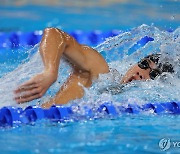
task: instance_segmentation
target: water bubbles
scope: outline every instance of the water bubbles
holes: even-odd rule
[[[175,15],[173,15],[169,18],[172,20],[176,19],[175,18]]]

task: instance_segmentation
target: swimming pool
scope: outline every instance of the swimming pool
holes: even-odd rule
[[[166,152],[178,153],[180,148],[176,147],[173,147],[173,142],[180,142],[180,137],[179,132],[180,120],[179,116],[167,115],[155,115],[151,113],[146,113],[138,115],[122,115],[116,118],[110,117],[104,117],[98,120],[83,119],[78,122],[58,123],[52,123],[48,120],[40,121],[35,124],[22,126],[15,128],[2,128],[0,138],[0,148],[2,153],[11,153],[15,152],[20,153],[87,153],[145,153],[164,153],[160,149],[158,144],[161,139],[171,139],[171,148]],[[161,47],[165,53],[168,52],[174,53],[174,58],[178,54],[179,44],[179,29],[174,25],[176,31],[172,33],[165,32],[156,28],[155,26],[145,26],[147,25],[138,26],[130,25],[135,28],[128,33],[124,32],[118,37],[107,40],[107,42],[96,47],[97,50],[102,53],[111,66],[118,69],[118,71],[123,73],[131,63],[135,63],[140,58],[149,53],[154,49],[158,50]],[[86,96],[82,99],[78,101],[78,104],[83,105],[95,106],[104,101],[112,101],[115,103],[125,104],[135,102],[142,104],[146,102],[169,101],[179,101],[179,90],[178,79],[175,81],[165,80],[166,84],[160,81],[153,81],[147,84],[136,82],[126,87],[124,93],[119,96],[104,93],[97,96],[96,88],[106,86],[110,83],[101,81],[95,83],[93,87],[86,91]],[[2,70],[1,76],[20,65],[18,69],[12,73],[8,74],[5,78],[1,78],[1,86],[7,92],[6,89],[10,89],[17,84],[28,78],[37,72],[41,70],[42,66],[39,56],[36,52],[37,47],[36,47],[30,51],[27,49],[28,52],[24,52],[25,48],[19,49],[13,49],[14,57],[11,55],[6,55],[11,58],[6,64],[3,58],[0,66],[4,66],[7,68]],[[155,41],[149,43],[135,52],[132,53],[131,56],[127,56],[126,52],[130,52],[132,45],[146,35],[153,37]],[[9,96],[5,93],[1,94],[3,104],[15,105]],[[48,95],[53,95],[59,86],[59,82],[50,89],[42,101],[45,100]],[[65,80],[69,70],[60,69],[60,74],[64,74],[60,80]],[[35,66],[36,66],[36,71],[29,68]],[[6,50],[11,52],[11,49],[3,49],[3,53]],[[26,74],[20,75],[20,74],[26,70]],[[114,47],[118,42],[119,46],[115,48]],[[61,65],[67,65],[64,61]],[[38,102],[30,102],[30,104],[37,103]],[[118,68],[120,64],[120,62],[122,67]],[[103,80],[106,76],[102,76]],[[77,102],[72,102],[72,104],[77,103]],[[104,30],[108,29],[106,26]],[[167,46],[171,44],[170,48]],[[145,95],[141,94],[145,92]],[[29,63],[24,62],[29,61]]]
[[[122,1],[114,0],[91,0],[87,1],[79,0],[75,1],[69,0],[56,0],[50,3],[49,4],[49,0],[41,1],[15,0],[13,1],[8,0],[0,2],[0,31],[18,31],[16,30],[25,31],[30,31],[41,30],[49,26],[55,26],[62,29],[66,31],[73,31],[79,29],[85,31],[90,31],[99,29],[104,31],[109,30],[116,29],[125,30],[137,27],[142,24],[153,25],[162,29],[176,29],[179,25],[180,15],[179,4],[180,2],[177,0],[151,0],[151,2],[144,0],[138,0],[134,1],[130,0],[120,0]]]

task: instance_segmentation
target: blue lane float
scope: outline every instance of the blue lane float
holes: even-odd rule
[[[16,48],[24,46],[33,46],[38,43],[39,43],[42,37],[43,31],[35,31],[33,32],[12,32],[8,33],[0,32],[0,49],[7,48]],[[119,30],[114,30],[103,32],[105,31],[95,30],[90,32],[86,32],[79,30],[74,30],[76,31],[68,32],[71,35],[80,43],[94,46],[99,44],[103,42],[106,38],[116,36],[123,32]],[[154,39],[150,37],[146,36],[145,37],[138,41],[129,51],[129,53],[131,53],[138,49],[141,46],[143,46],[150,41],[153,41]]]
[[[42,37],[42,31],[36,31],[32,32],[12,32],[8,33],[0,32],[0,48],[17,48],[21,46],[33,46],[38,43],[39,43]]]
[[[32,32],[12,32],[8,33],[0,32],[0,48],[17,48],[21,46],[33,46],[38,43],[39,43],[42,37],[43,31],[36,31]],[[96,45],[104,41],[105,38],[115,36],[121,33],[121,31],[117,30],[107,31],[109,32],[103,32],[99,30],[92,31],[90,32],[86,32],[79,30],[74,30],[76,31],[68,32],[71,35],[80,43],[91,45]]]
[[[78,112],[73,110],[74,106],[56,106],[54,105],[48,109],[44,109],[37,106],[30,106],[23,110],[22,108],[8,107],[4,107],[0,109],[0,127],[13,126],[19,125],[22,124],[31,124],[38,120],[44,119],[48,119],[52,121],[59,122],[63,122],[71,120],[76,120],[93,118],[96,119],[100,114],[99,118],[103,116],[107,116],[116,117],[123,114],[142,114],[146,112],[159,115],[166,114],[180,115],[180,102],[155,103],[148,103],[141,106],[134,104],[130,104],[125,107],[123,106],[117,106],[113,105],[113,103],[106,102],[102,104],[96,109],[93,109],[86,106],[83,107],[84,111],[86,111],[81,114],[81,116],[76,113]],[[77,110],[80,106],[76,106]]]
[[[141,47],[142,47],[148,43],[148,42],[153,41],[155,40],[151,37],[146,36],[142,38],[128,50],[128,55],[132,55],[131,54],[136,51]]]

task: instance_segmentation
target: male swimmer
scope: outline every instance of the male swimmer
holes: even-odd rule
[[[84,91],[82,85],[85,87],[89,87],[92,85],[92,81],[97,79],[100,74],[108,73],[109,69],[108,65],[104,58],[95,50],[88,46],[79,44],[73,37],[62,31],[56,28],[46,28],[41,41],[39,50],[43,61],[44,66],[44,70],[39,74],[35,76],[20,86],[15,90],[15,99],[17,103],[22,103],[26,102],[42,97],[50,86],[57,80],[58,74],[58,70],[60,62],[62,56],[66,58],[71,64],[73,71],[67,80],[60,89],[58,93],[50,100],[42,105],[42,107],[48,108],[54,104],[65,104],[72,100],[80,98],[84,96]],[[134,80],[141,80],[145,81],[147,80],[154,79],[153,80],[163,72],[173,72],[173,68],[171,64],[158,64],[160,54],[154,54],[146,57],[136,64],[129,69],[118,83],[122,84],[130,82]]]

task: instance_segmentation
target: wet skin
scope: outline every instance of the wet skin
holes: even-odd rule
[[[72,100],[80,98],[84,96],[84,91],[82,86],[86,87],[90,87],[92,85],[92,81],[98,78],[99,74],[107,73],[109,72],[109,68],[107,63],[101,55],[95,50],[87,46],[79,44],[75,39],[66,33],[58,29],[54,28],[45,28],[43,36],[40,45],[39,51],[43,61],[44,66],[44,70],[42,70],[42,73],[38,74],[32,78],[28,81],[19,86],[15,91],[15,99],[17,103],[22,103],[26,102],[42,97],[51,85],[57,80],[59,64],[62,57],[63,56],[68,60],[71,65],[73,69],[72,73],[64,84],[57,93],[54,98],[52,98],[41,106],[45,108],[48,108],[54,104],[65,104]],[[156,67],[154,63],[150,61],[149,63],[150,67],[151,68],[146,69],[141,69],[137,64],[131,67],[126,73],[120,82],[121,84],[130,82],[134,80],[143,80],[145,81],[151,78],[149,76],[150,69]]]
[[[121,83],[126,83],[130,82],[134,80],[142,80],[146,81],[151,79],[149,75],[149,74],[151,70],[152,69],[156,69],[157,67],[155,63],[149,60],[149,63],[148,61],[150,68],[146,69],[142,69],[137,65],[139,64],[136,64],[133,66],[126,72],[121,81]]]

